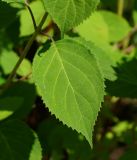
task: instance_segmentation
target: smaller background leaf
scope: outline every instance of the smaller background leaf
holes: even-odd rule
[[[24,3],[25,0],[0,0],[8,3],[16,2],[14,3]]]
[[[90,40],[97,43],[112,42],[116,42],[122,40],[128,33],[131,29],[131,28],[128,23],[125,19],[117,15],[116,14],[109,11],[99,11],[94,13],[90,16],[90,17],[77,27],[76,26],[76,31],[83,37],[87,40]]]
[[[132,60],[125,62],[121,63],[123,64],[118,65],[117,69],[116,67],[115,69],[117,76],[118,77],[116,81],[113,82],[107,81],[106,86],[107,86],[106,91],[111,95],[119,97],[124,97],[137,98],[137,82],[136,84],[137,80],[137,67],[134,66],[137,66],[137,61],[136,59],[132,59]]]
[[[1,22],[0,25],[0,29],[4,28],[5,29],[7,27],[16,19],[17,13],[19,10],[16,8],[15,8],[4,2],[0,1],[0,18]]]
[[[1,152],[0,157],[1,160],[9,160],[9,158],[10,156],[10,159],[27,160],[41,160],[42,156],[41,155],[41,147],[38,141],[38,140],[35,135],[32,131],[27,125],[20,121],[14,120],[9,120],[11,121],[6,121],[0,124],[0,148]],[[34,151],[36,151],[35,147],[37,147],[37,152]],[[35,158],[37,157],[38,159]],[[33,157],[32,155],[33,153]],[[39,155],[36,155],[37,154]]]
[[[75,130],[74,132],[71,128],[69,128],[54,118],[53,117],[43,122],[42,122],[39,127],[38,130],[38,135],[43,148],[43,155],[49,156],[50,154],[50,158],[54,159],[55,160],[59,159],[59,160],[63,158],[63,155],[64,151],[67,153],[68,157],[69,160],[77,160],[75,159],[84,160],[82,159],[90,160],[92,156],[91,148],[89,146],[87,142],[83,136],[78,134]],[[82,152],[79,152],[80,151]]]
[[[22,97],[11,97],[13,98],[9,97],[4,97],[6,98],[0,98],[0,120],[2,120],[13,114],[22,104],[23,100]]]
[[[13,68],[17,62],[19,58],[15,52],[11,50],[3,49],[1,54],[0,55],[0,63],[3,70],[5,74],[7,74],[11,73],[11,72]],[[28,61],[30,60],[24,59],[17,71],[17,74],[21,76],[24,76],[30,73],[31,71],[31,63]]]
[[[19,108],[16,111],[13,115],[8,118],[22,118],[26,117],[26,116],[30,111],[31,110],[34,103],[36,97],[36,93],[35,86],[32,84],[30,84],[26,82],[19,82],[14,84],[11,87],[1,95],[1,98],[12,97],[10,98],[15,97],[21,97],[23,101]]]

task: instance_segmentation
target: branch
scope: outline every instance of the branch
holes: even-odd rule
[[[3,88],[3,90],[6,90],[10,85],[14,76],[15,76],[16,72],[23,60],[25,58],[29,51],[31,47],[31,46],[33,43],[36,37],[41,30],[42,27],[48,15],[48,13],[46,12],[43,17],[39,25],[36,29],[34,33],[28,42],[24,50],[22,55],[20,57],[14,68],[8,78],[6,83]]]

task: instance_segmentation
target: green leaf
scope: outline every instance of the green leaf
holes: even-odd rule
[[[12,50],[10,49],[14,46],[13,45],[8,36],[7,37],[7,32],[6,32],[2,30],[0,30],[0,56],[1,56],[3,49],[7,49]],[[1,63],[0,61],[0,66],[1,64]],[[1,57],[0,59],[1,60]]]
[[[23,100],[21,104],[17,109],[15,113],[8,118],[22,118],[26,117],[26,116],[30,111],[31,110],[34,103],[36,97],[36,93],[35,86],[31,84],[24,82],[19,82],[14,84],[0,96],[0,99],[5,99],[3,98],[11,97],[11,99],[15,97],[19,97]]]
[[[117,74],[118,79],[117,80],[113,82],[109,82],[109,81],[106,83],[107,87],[106,89],[109,94],[115,96],[120,97],[124,97],[137,98],[137,69],[136,64],[137,66],[137,60],[135,59],[132,60],[128,62],[125,62],[119,65],[118,66],[115,70]]]
[[[81,24],[75,28],[75,31],[78,32],[79,35],[89,41],[96,42],[100,44],[100,43],[104,42],[108,42],[109,40],[109,38],[108,27],[101,14],[99,13],[101,12],[94,12],[90,17]]]
[[[42,150],[41,145],[39,141],[38,137],[35,133],[34,136],[35,134],[35,138],[33,146],[31,151],[29,160],[41,160],[42,158]]]
[[[9,74],[12,70],[16,63],[18,59],[18,56],[15,54],[16,53],[11,50],[4,49],[1,51],[0,58],[0,63],[2,68],[4,72],[4,74]]]
[[[89,47],[94,55],[95,55],[96,58],[100,68],[100,70],[102,70],[103,77],[106,79],[108,79],[112,81],[116,79],[115,71],[113,70],[112,65],[113,67],[113,62],[109,56],[107,55],[105,51],[103,51],[103,50],[92,43],[89,43]]]
[[[7,121],[1,124],[0,127],[0,149],[1,153],[0,156],[0,160],[34,160],[40,160],[42,159],[41,152],[41,148],[37,138],[27,125],[26,126],[23,122],[15,120],[11,120],[13,121]],[[35,147],[37,147],[37,152],[35,152]],[[37,154],[39,155],[39,157],[36,155]],[[35,156],[36,156],[38,158],[36,159]],[[33,157],[32,155],[33,153]]]
[[[5,83],[5,79],[0,75],[0,85],[4,84]]]
[[[17,62],[19,58],[14,51],[5,49],[3,49],[1,54],[0,57],[0,63],[3,70],[5,74],[7,74],[11,73],[11,72],[13,68]],[[31,63],[26,59],[24,59],[19,68],[17,71],[17,74],[21,76],[25,76],[31,72]]]
[[[17,74],[23,76],[25,76],[31,73],[32,69],[32,67],[30,61],[26,59],[24,59],[21,64],[17,71]]]
[[[17,15],[18,9],[16,8],[11,7],[11,6],[4,2],[1,2],[0,0],[0,29],[3,28],[5,29],[7,27],[14,21]]]
[[[24,0],[0,0],[8,3],[16,2],[14,3],[24,3],[26,1]]]
[[[118,15],[113,13],[113,12],[104,11],[100,11],[100,13],[103,17],[103,18],[106,23],[108,27],[109,39],[110,42],[116,42],[126,37],[128,34],[130,32],[131,28],[128,22],[122,17],[118,16]]]
[[[116,79],[115,73],[112,67],[113,62],[109,56],[107,55],[105,51],[104,51],[100,48],[95,45],[92,42],[88,41],[83,40],[85,39],[78,38],[76,39],[74,39],[78,42],[82,45],[83,45],[88,49],[90,50],[92,54],[94,54],[95,57],[97,61],[99,67],[103,75],[103,76],[105,79],[114,80]]]
[[[19,107],[21,107],[23,100],[23,98],[21,97],[6,97],[4,98],[0,98],[0,120],[2,120],[8,117],[14,113]]]
[[[43,0],[43,1],[45,5],[46,10],[48,11],[52,18],[59,27],[62,33],[63,33],[69,30],[80,23],[85,19],[91,15],[91,12],[93,12],[98,4],[99,2],[99,0]]]
[[[20,36],[27,36],[33,33],[34,32],[34,28],[30,14],[28,11],[29,10],[24,9],[19,12],[20,18]],[[44,7],[42,2],[40,1],[42,0],[37,0],[39,1],[35,1],[31,3],[30,4],[31,9],[33,12],[33,14],[35,18],[36,24],[38,25],[41,19],[45,12],[45,7]],[[49,17],[48,17],[43,26],[44,27],[46,27],[51,20]]]
[[[56,115],[57,118],[70,127],[71,127],[84,135],[90,144],[92,145],[91,141],[93,128],[97,117],[98,112],[99,112],[104,93],[104,86],[103,79],[97,64],[96,60],[87,48],[72,39],[65,39],[52,44],[51,48],[48,51],[42,50],[39,53],[41,56],[36,55],[33,66],[33,76],[34,80],[40,91],[42,98],[44,102],[48,107],[51,112]]]
[[[117,64],[124,56],[124,54],[122,54],[120,50],[119,50],[115,47],[110,45],[111,40],[112,39],[108,38],[115,35],[115,31],[117,36],[118,32],[119,34],[119,38],[121,36],[123,38],[126,36],[125,33],[128,33],[130,27],[129,26],[125,20],[123,20],[113,23],[116,24],[117,22],[117,25],[122,26],[118,30],[116,26],[112,24],[108,24],[107,20],[105,20],[102,13],[108,13],[108,15],[114,14],[114,16],[116,16],[115,14],[107,11],[107,12],[102,11],[98,11],[98,12],[93,13],[91,17],[85,21],[84,22],[84,23],[75,28],[75,32],[76,32],[82,37],[88,41],[90,41],[95,44],[95,46],[102,49],[104,53],[110,60],[109,62],[109,59],[107,63],[112,63],[111,65],[113,66]],[[126,25],[124,25],[128,27],[128,29],[125,29],[126,27],[123,27],[122,22],[120,21],[124,21]],[[121,34],[120,31],[122,27],[124,29],[124,30]],[[102,60],[99,57],[100,61]],[[103,59],[105,60],[105,56]],[[118,39],[120,40],[118,37],[117,41]],[[103,62],[102,64],[104,64]]]
[[[116,42],[122,39],[127,35],[131,28],[128,23],[125,19],[109,11],[100,11],[96,12],[82,24],[77,27],[76,26],[76,31],[83,37],[87,39],[85,40],[89,40],[97,42]]]
[[[136,26],[137,22],[137,11],[134,11],[133,14],[134,23]]]
[[[21,26],[20,21],[20,16],[17,16],[15,20],[4,30],[6,35],[11,42],[9,43],[13,42],[11,43],[15,46],[16,44],[16,47],[18,43],[19,45],[20,38],[19,40],[20,28],[20,24]],[[12,28],[12,33],[11,31]],[[13,47],[12,48],[13,50]]]
[[[117,4],[116,0],[110,0],[112,1],[105,0],[101,0],[102,6],[104,6],[112,10],[116,9],[117,5]]]
[[[42,153],[49,155],[53,158],[55,156],[55,152],[57,156],[63,157],[63,153],[65,149],[66,150],[68,155],[68,159],[71,160],[69,159],[77,160],[75,159],[83,160],[83,159],[87,160],[91,160],[92,154],[91,149],[84,137],[80,134],[79,134],[66,126],[65,126],[57,120],[54,119],[56,118],[50,118],[47,120],[42,122],[39,126],[38,130],[38,134],[41,144],[44,149],[44,152]],[[62,159],[61,157],[59,160]],[[57,160],[57,158],[54,159]]]

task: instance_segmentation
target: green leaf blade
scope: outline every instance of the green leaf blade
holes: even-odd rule
[[[137,98],[137,68],[135,66],[137,65],[137,61],[134,57],[132,60],[128,61],[123,61],[123,63],[119,64],[117,68],[116,66],[115,69],[117,76],[118,77],[116,81],[113,82],[107,81],[106,85],[107,85],[106,91],[111,95],[114,96],[118,97],[122,97]]]
[[[24,0],[1,0],[1,1],[9,3],[24,3],[26,1]]]
[[[90,17],[81,24],[80,25],[76,27],[76,31],[83,37],[87,40],[89,40],[94,41],[98,43],[111,42],[116,42],[121,40],[127,36],[131,29],[130,25],[129,24],[125,18],[119,16],[114,13],[109,11],[105,11],[101,10],[101,11],[94,12]],[[118,26],[120,27],[117,27]],[[101,37],[103,38],[100,38]]]
[[[49,13],[53,19],[57,24],[61,30],[62,34],[63,33],[69,30],[80,23],[85,19],[90,16],[91,12],[93,12],[94,11],[96,7],[99,2],[99,0],[43,0],[46,9]]]
[[[13,105],[15,104],[14,109],[12,109],[14,108],[10,106],[12,105],[7,105],[8,110],[10,109],[11,113],[12,112],[14,113],[8,118],[11,119],[23,119],[28,115],[31,110],[34,103],[36,97],[36,93],[35,86],[26,82],[19,82],[15,83],[7,90],[1,95],[0,94],[0,99],[5,99],[9,97],[10,98]],[[17,99],[21,98],[21,99],[17,104],[16,100],[14,103],[15,97],[19,98]],[[21,102],[22,100],[22,104]],[[15,109],[16,107],[16,111]],[[5,108],[6,110],[6,107]]]
[[[0,129],[0,148],[1,152],[0,157],[1,160],[9,160],[10,157],[10,160],[18,160],[16,159],[25,160],[36,160],[35,156],[36,157],[40,157],[36,159],[39,160],[43,159],[42,158],[41,147],[37,137],[33,132],[27,125],[20,121],[16,120],[9,120],[11,121],[6,121],[1,124]],[[37,146],[37,151],[35,154],[35,149]],[[33,157],[32,155],[33,153]],[[37,156],[36,154],[37,153]]]
[[[6,98],[0,98],[0,120],[2,120],[10,116],[11,115],[21,106],[23,99],[22,97],[11,97],[13,98],[9,97],[4,97]]]
[[[68,39],[66,40],[62,40],[52,45],[52,47],[45,53],[44,53],[42,57],[36,56],[34,61],[33,68],[33,77],[36,84],[40,90],[41,95],[43,100],[46,104],[51,112],[65,124],[73,129],[74,129],[83,134],[91,145],[92,145],[91,141],[93,128],[103,98],[104,92],[104,88],[103,79],[101,74],[96,63],[96,60],[93,55],[89,53],[89,50],[83,46],[72,40]]]
[[[1,20],[0,26],[0,30],[4,28],[4,29],[8,27],[8,25],[9,27],[11,23],[14,22],[15,18],[16,19],[18,11],[19,11],[19,9],[11,6],[8,4],[2,1],[0,1],[0,22]]]
[[[85,41],[84,39],[80,38],[75,38],[76,41],[82,45],[84,45],[87,49],[91,51],[91,52],[95,57],[97,61],[99,67],[104,79],[108,79],[112,81],[116,79],[115,71],[113,70],[112,65],[113,63],[111,59],[105,51],[98,47],[93,43],[90,41]]]
[[[5,74],[10,74],[13,69],[13,68],[17,62],[19,58],[17,54],[14,51],[6,49],[2,49],[0,56],[0,63],[3,70]],[[17,74],[21,76],[25,76],[31,72],[31,64],[29,60],[25,59],[24,59],[21,64],[17,71]]]

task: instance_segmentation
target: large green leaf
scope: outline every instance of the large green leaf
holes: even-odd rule
[[[91,15],[92,14],[90,13],[94,11],[96,7],[99,2],[99,0],[43,0],[46,9],[49,13],[53,19],[57,24],[63,33],[69,30],[73,27],[77,25],[83,21],[85,19]]]
[[[92,54],[94,54],[95,57],[97,61],[98,65],[99,66],[104,78],[107,79],[111,80],[115,80],[116,78],[115,73],[112,67],[113,63],[113,62],[106,52],[92,43],[93,42],[87,41],[83,40],[85,39],[79,38],[75,38],[76,42],[77,41],[83,45],[88,49],[90,50]]]
[[[98,113],[100,109],[103,98],[104,92],[104,87],[102,75],[99,70],[99,68],[94,55],[89,52],[91,51],[79,43],[71,39],[65,39],[52,44],[51,48],[48,51],[42,50],[38,53],[42,56],[36,55],[33,66],[33,76],[34,80],[40,91],[43,100],[46,104],[51,112],[64,123],[76,130],[84,135],[90,144],[92,145],[91,141],[93,128]]]
[[[20,121],[14,120],[10,121],[7,121],[1,124],[0,127],[0,152],[1,150],[0,156],[0,160],[37,160],[41,160],[42,158],[41,151],[41,147],[39,142],[37,138],[33,132],[29,129],[29,127]],[[36,150],[36,146],[37,148],[37,153]]]

